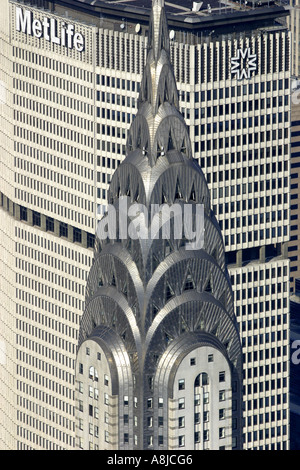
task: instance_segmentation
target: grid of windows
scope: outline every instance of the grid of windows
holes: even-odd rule
[[[15,230],[16,276],[16,320],[17,364],[16,368],[17,380],[17,391],[18,447],[24,449],[43,445],[48,449],[75,448],[74,397],[74,359],[76,354],[77,332],[80,317],[79,313],[84,306],[85,284],[89,267],[92,261],[92,254],[83,249],[77,250],[67,242],[55,241],[48,232],[43,233],[35,228],[25,227],[19,223]],[[47,438],[41,437],[47,434]]]

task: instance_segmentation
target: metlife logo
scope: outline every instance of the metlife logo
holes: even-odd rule
[[[75,27],[72,23],[67,24],[64,22],[59,22],[54,18],[49,18],[45,16],[42,20],[34,17],[32,11],[20,7],[16,7],[16,30],[25,34],[31,35],[37,38],[42,38],[54,44],[71,49],[75,48],[79,52],[83,52],[85,47],[85,41],[83,35],[80,33],[75,31]]]

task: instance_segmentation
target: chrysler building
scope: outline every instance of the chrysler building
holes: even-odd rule
[[[116,239],[96,236],[95,256],[87,281],[85,309],[81,322],[76,367],[76,437],[79,448],[118,449],[122,450],[141,449],[173,450],[180,449],[240,449],[242,429],[241,415],[242,401],[241,344],[234,309],[232,289],[225,262],[225,251],[221,232],[211,207],[209,189],[203,172],[194,158],[187,126],[179,110],[178,93],[170,57],[169,35],[163,0],[153,0],[149,29],[147,58],[139,94],[138,111],[130,127],[127,140],[126,158],[116,170],[111,180],[107,202],[120,216],[121,204],[125,199],[128,206],[138,204],[149,210],[154,205],[203,207],[204,238],[203,246],[188,250],[186,237],[177,238],[171,229],[169,239],[160,235],[146,241],[140,237],[121,237],[117,218]],[[175,215],[170,222],[171,227],[175,228]]]

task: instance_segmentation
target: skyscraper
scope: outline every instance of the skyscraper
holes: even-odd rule
[[[137,110],[136,104],[146,56],[150,3],[124,2],[113,4],[109,2],[66,0],[5,1],[1,4],[0,119],[1,165],[0,180],[2,224],[0,228],[1,252],[1,308],[0,349],[2,448],[72,448],[76,447],[74,379],[75,361],[80,319],[84,310],[86,280],[94,256],[93,249],[98,213],[105,209],[110,178],[125,156],[128,129]],[[170,54],[179,93],[179,108],[188,126],[193,153],[206,177],[213,207],[225,242],[225,256],[233,287],[235,311],[241,334],[243,357],[243,447],[249,449],[281,449],[289,447],[288,408],[289,342],[288,333],[289,263],[286,245],[289,238],[290,49],[290,33],[278,21],[289,12],[271,2],[258,6],[209,2],[201,4],[186,3],[186,11],[175,1],[166,5],[170,34]]]
[[[169,57],[169,34],[162,0],[154,0],[150,19],[147,60],[141,86],[138,111],[129,131],[127,147],[128,155],[113,176],[107,199],[115,208],[117,237],[111,240],[111,232],[105,241],[98,237],[95,259],[90,271],[87,287],[86,307],[81,324],[77,365],[76,385],[78,400],[78,439],[82,448],[123,449],[204,449],[241,448],[241,404],[242,400],[241,349],[229,276],[226,269],[223,242],[219,227],[211,210],[209,192],[203,173],[193,159],[188,130],[178,109],[178,96],[175,79]],[[196,226],[196,206],[204,205],[204,247],[189,249],[186,234],[175,238],[175,223],[184,225],[182,216],[177,221],[175,211],[190,206],[190,216]],[[173,226],[167,237],[163,237],[164,221],[157,227],[158,235],[130,234],[130,212],[134,204],[139,211],[146,209],[145,226],[153,222],[152,209],[156,204],[161,219],[166,208],[170,216],[165,220]],[[119,218],[124,211],[128,216],[125,221],[125,234]]]
[[[292,61],[292,75],[296,77],[300,77],[300,5],[299,0],[290,0],[288,8],[289,10],[289,15],[287,18],[288,25],[291,31],[293,40],[292,41],[291,59]]]

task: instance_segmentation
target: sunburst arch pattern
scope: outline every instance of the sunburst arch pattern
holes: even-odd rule
[[[155,395],[157,401],[163,382],[165,395],[168,391],[166,369],[171,378],[174,362],[193,347],[209,344],[223,352],[231,365],[233,377],[241,384],[241,350],[239,334],[234,312],[232,289],[225,263],[224,244],[219,226],[211,209],[209,190],[202,170],[193,159],[188,129],[178,107],[178,95],[173,70],[170,62],[168,31],[163,1],[154,0],[149,30],[149,46],[146,65],[142,81],[137,114],[130,128],[127,141],[127,157],[114,173],[110,186],[108,201],[119,215],[120,198],[126,198],[128,205],[136,203],[144,205],[151,214],[152,204],[202,204],[204,208],[204,243],[200,250],[186,250],[183,239],[175,239],[171,231],[169,239],[160,238],[144,240],[120,239],[117,217],[117,238],[103,240],[96,236],[95,257],[88,278],[86,292],[86,305],[80,327],[78,347],[87,339],[103,334],[102,343],[110,330],[128,354],[127,368],[135,378],[136,393],[143,408],[149,397]],[[147,433],[144,414],[141,410],[139,424],[140,448],[146,447]],[[157,384],[155,391],[149,386],[149,377],[154,377]],[[132,390],[132,385],[121,385]],[[119,381],[125,380],[123,374]]]

